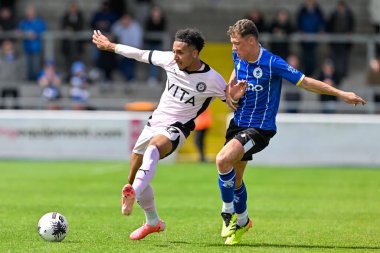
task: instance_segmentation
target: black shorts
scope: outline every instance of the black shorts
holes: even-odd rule
[[[252,128],[240,127],[236,126],[233,119],[232,119],[226,133],[226,140],[225,144],[232,139],[237,139],[241,143],[244,148],[245,153],[241,161],[247,161],[252,160],[252,155],[261,151],[268,145],[271,138],[275,135],[275,131],[264,130],[257,128]]]

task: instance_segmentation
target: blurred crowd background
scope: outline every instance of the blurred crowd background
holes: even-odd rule
[[[258,27],[262,45],[285,59],[292,65],[308,75],[324,81],[334,86],[355,91],[369,101],[368,106],[355,110],[332,97],[309,94],[286,83],[283,87],[283,98],[280,108],[281,112],[296,113],[300,112],[313,113],[380,113],[380,35],[380,0],[297,0],[289,1],[267,0],[160,0],[95,0],[89,1],[51,0],[47,1],[35,0],[0,0],[0,105],[2,109],[107,110],[126,110],[126,104],[137,101],[157,101],[165,84],[165,77],[161,69],[97,50],[91,43],[92,30],[97,29],[116,42],[143,49],[160,50],[171,50],[172,38],[178,28],[195,27],[201,30],[206,39],[206,46],[200,57],[228,79],[232,69],[231,47],[226,33],[228,26],[243,18],[252,19]]]

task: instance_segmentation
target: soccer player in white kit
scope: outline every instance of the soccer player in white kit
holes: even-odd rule
[[[138,61],[152,64],[162,67],[167,73],[166,86],[159,103],[139,137],[131,154],[130,169],[128,179],[129,183],[122,188],[122,212],[125,216],[131,214],[135,199],[146,214],[146,224],[131,233],[130,239],[139,240],[151,233],[165,230],[165,223],[159,219],[155,205],[153,190],[150,183],[155,174],[157,162],[181,147],[195,126],[194,119],[207,108],[211,101],[217,97],[225,101],[226,82],[221,75],[200,60],[199,54],[204,45],[204,40],[200,32],[194,29],[184,29],[176,32],[172,52],[142,50],[125,45],[112,43],[99,31],[94,31],[93,42],[99,49],[113,52]],[[240,98],[244,92],[237,84],[234,89],[230,91],[232,98]]]

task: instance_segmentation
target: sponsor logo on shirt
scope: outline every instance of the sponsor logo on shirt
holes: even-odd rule
[[[258,92],[263,90],[264,89],[262,85],[258,84],[254,85],[255,84],[248,83],[247,87],[247,91],[256,91]]]
[[[174,84],[170,84],[166,87],[168,87],[168,92],[174,97],[178,99],[182,102],[186,104],[189,103],[193,105],[193,106],[195,105],[195,101],[194,96],[191,96],[189,92],[178,86]]]

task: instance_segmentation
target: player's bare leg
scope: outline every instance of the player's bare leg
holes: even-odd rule
[[[236,175],[235,168],[232,166],[243,157],[244,151],[241,144],[236,140],[232,139],[232,140],[228,142],[218,154],[216,159],[216,163],[218,171],[219,176],[218,180],[221,193],[222,201],[222,208],[221,215],[223,220],[222,225],[221,236],[225,238],[231,236],[235,231],[236,221],[236,217],[234,207],[234,191],[236,179]]]
[[[123,202],[122,213],[125,215],[130,215],[132,211],[135,200],[139,200],[140,195],[150,183],[154,176],[156,171],[157,162],[163,157],[171,151],[172,145],[170,140],[166,136],[162,135],[158,135],[153,137],[148,146],[142,158],[142,162],[139,168],[136,167],[141,163],[138,156],[134,162],[135,167],[131,167],[130,175],[129,180],[133,179],[133,172],[137,169],[136,175],[133,180],[133,184],[128,184],[124,186],[123,191]]]
[[[133,153],[131,154],[130,163],[130,169],[128,177],[128,180],[129,184],[133,184],[136,174],[138,170],[141,166],[142,165],[143,155],[141,154]]]
[[[219,173],[226,173],[232,169],[234,164],[235,164],[241,160],[244,154],[244,149],[242,145],[238,140],[234,139],[232,139],[227,143],[217,155],[216,160],[216,165]]]
[[[128,177],[129,184],[127,184],[123,187],[122,192],[122,206],[121,210],[122,214],[126,215],[130,215],[132,211],[133,204],[135,200],[135,192],[131,185],[133,182],[135,177],[138,170],[141,166],[143,157],[143,155],[134,153],[131,154],[130,165],[130,169]]]
[[[238,140],[232,138],[217,155],[216,163],[219,174],[219,185],[221,192],[223,202],[222,211],[223,223],[221,235],[226,238],[225,244],[231,245],[239,243],[244,233],[247,232],[252,225],[252,221],[248,218],[248,214],[246,204],[247,195],[245,186],[243,182],[243,176],[247,161],[240,161],[244,154],[244,148]],[[227,224],[228,218],[232,216],[231,210],[235,211],[237,218],[235,224]]]
[[[141,167],[137,171],[135,179],[132,185],[135,191],[136,191],[136,195],[137,199],[142,191],[144,191],[145,187],[150,183],[154,176],[156,171],[156,167],[159,160],[164,157],[170,152],[172,148],[172,144],[170,140],[166,136],[162,135],[158,135],[153,137],[145,151]]]
[[[226,239],[225,244],[230,245],[238,244],[242,239],[243,235],[252,227],[252,220],[248,218],[247,201],[247,193],[245,185],[243,179],[244,171],[247,165],[247,161],[239,161],[233,165],[235,169],[236,175],[236,180],[234,192],[234,206],[235,212],[237,217],[234,232]]]
[[[235,188],[239,188],[242,185],[243,181],[243,177],[246,166],[247,165],[247,161],[239,161],[235,163],[234,163],[233,167],[234,167],[236,175],[236,179]]]

